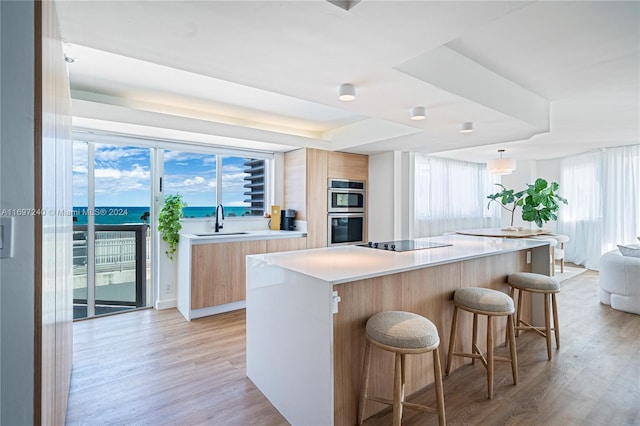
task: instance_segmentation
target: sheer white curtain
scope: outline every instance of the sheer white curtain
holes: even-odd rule
[[[597,270],[600,254],[615,248],[617,244],[637,242],[636,237],[640,235],[640,145],[635,145],[608,149],[565,158],[561,163],[560,193],[568,200],[569,204],[561,206],[558,227],[559,232],[570,236],[571,242],[566,246],[565,260]]]
[[[433,157],[422,154],[416,153],[414,157],[414,223],[413,232],[415,237],[422,237],[440,235],[447,232],[463,229],[494,227],[500,226],[500,214],[499,207],[494,202],[488,210],[486,196],[496,191],[494,183],[499,182],[498,178],[489,174],[484,164],[479,164]]]

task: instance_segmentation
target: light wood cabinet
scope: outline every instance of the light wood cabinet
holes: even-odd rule
[[[254,241],[204,244],[192,246],[191,279],[191,309],[197,309],[244,300],[246,291],[245,280],[246,271],[245,262],[245,255],[266,253],[266,240],[255,240]]]
[[[307,248],[307,242],[306,236],[302,238],[292,238],[280,239],[266,240],[266,252],[269,253],[290,251],[297,250],[302,250]]]
[[[192,244],[191,239],[181,238],[180,243],[178,261],[178,292],[177,305],[178,309],[187,320],[243,308],[246,297],[246,256],[252,254],[258,254],[306,249],[306,237],[281,238],[198,244]]]
[[[296,219],[307,221],[307,248],[327,247],[327,188],[328,184],[327,169],[327,151],[315,149],[305,148],[285,153],[284,194],[284,207],[296,209]]]
[[[307,248],[327,247],[328,182],[329,178],[347,179],[367,181],[368,177],[368,157],[364,155],[328,151],[309,148],[305,148],[288,152],[285,155],[284,190],[284,208],[296,209],[296,220],[307,220]]]
[[[337,152],[328,152],[327,169],[327,174],[328,178],[332,178],[356,180],[367,181],[368,177],[368,156],[356,154]]]

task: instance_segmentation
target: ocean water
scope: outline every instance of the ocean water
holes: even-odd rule
[[[150,211],[149,207],[124,207],[107,206],[103,207],[97,207],[91,212],[85,207],[73,207],[74,224],[81,225],[87,225],[90,214],[94,216],[96,224],[135,224],[144,223],[144,215]],[[203,207],[184,207],[183,212],[185,218],[201,218],[214,217],[215,213],[215,206],[205,206]],[[243,207],[224,207],[225,217],[237,217],[249,215],[249,210]]]

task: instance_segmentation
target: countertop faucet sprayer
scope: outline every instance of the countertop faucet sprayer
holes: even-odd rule
[[[221,223],[224,219],[224,209],[221,203],[216,207],[216,211],[215,213],[216,217],[215,224],[215,232],[219,232],[219,230],[223,228],[223,223]]]

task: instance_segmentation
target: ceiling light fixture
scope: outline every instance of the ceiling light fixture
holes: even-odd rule
[[[504,149],[498,150],[501,158],[487,161],[487,166],[488,170],[491,174],[498,175],[504,175],[511,174],[516,168],[516,161],[511,158],[503,158]]]
[[[339,88],[339,100],[347,102],[355,100],[355,87],[351,84],[342,84]]]
[[[411,120],[416,120],[416,121],[420,120],[424,120],[426,117],[426,112],[424,107],[413,107],[411,110],[411,117],[410,115]]]
[[[469,133],[473,132],[473,122],[463,122],[461,126],[460,133]]]

